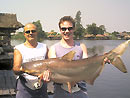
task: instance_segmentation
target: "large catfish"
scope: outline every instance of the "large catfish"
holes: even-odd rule
[[[104,59],[104,58],[108,58],[109,59],[111,64],[113,65],[121,71],[125,73],[127,72],[126,68],[120,57],[124,52],[128,46],[128,45],[130,42],[130,40],[128,40],[123,43],[109,52],[103,55],[90,57],[88,58],[77,60],[72,60],[73,57],[75,53],[76,52],[72,51],[67,54],[61,58],[53,58],[42,60],[25,63],[21,66],[23,66],[23,70],[28,73],[33,75],[37,75],[37,76],[41,74],[46,70],[49,70],[51,72],[50,79],[55,82],[58,83],[76,82],[82,81],[83,80],[90,84],[93,84],[95,79],[99,76],[103,69],[105,64]]]

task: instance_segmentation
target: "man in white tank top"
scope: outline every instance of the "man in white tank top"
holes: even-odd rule
[[[40,86],[38,83],[38,77],[30,75],[26,73],[22,72],[22,63],[34,61],[38,60],[42,60],[48,57],[47,56],[48,49],[46,45],[46,44],[41,43],[37,42],[37,36],[38,32],[36,30],[36,26],[34,24],[30,23],[28,24],[26,24],[24,28],[24,35],[26,39],[26,41],[22,44],[15,46],[14,51],[14,62],[13,69],[16,75],[20,75],[19,76],[17,83],[17,91],[16,98],[48,98],[47,91],[47,85],[43,80]],[[43,78],[45,81],[49,81],[48,77],[49,75],[49,71],[46,71],[44,75],[43,74]]]

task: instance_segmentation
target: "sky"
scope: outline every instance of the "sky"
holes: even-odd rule
[[[0,13],[7,13],[16,14],[17,16],[17,20],[23,24],[24,25],[27,23],[31,22],[35,22],[38,20],[40,20],[42,27],[44,31],[49,32],[52,30],[59,32],[58,23],[61,17],[66,16],[72,16],[74,19],[75,17],[77,12],[80,11],[81,13],[81,22],[84,28],[86,28],[88,24],[96,23],[98,25],[96,26],[104,25],[106,29],[106,31],[110,32],[110,33],[114,31],[122,32],[125,31],[130,32],[130,0],[0,0]]]

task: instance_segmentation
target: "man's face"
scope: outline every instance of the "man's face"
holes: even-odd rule
[[[25,26],[24,29],[24,34],[25,38],[29,41],[33,40],[37,40],[37,37],[36,26],[32,24],[29,24]]]
[[[72,23],[68,21],[64,21],[64,22],[60,24],[60,31],[63,39],[68,40],[69,39],[73,39],[73,36],[74,28]]]

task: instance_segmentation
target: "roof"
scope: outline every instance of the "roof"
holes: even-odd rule
[[[22,24],[19,22],[17,20],[16,14],[0,13],[0,28],[5,28],[18,29],[24,26],[22,25],[24,24]]]

